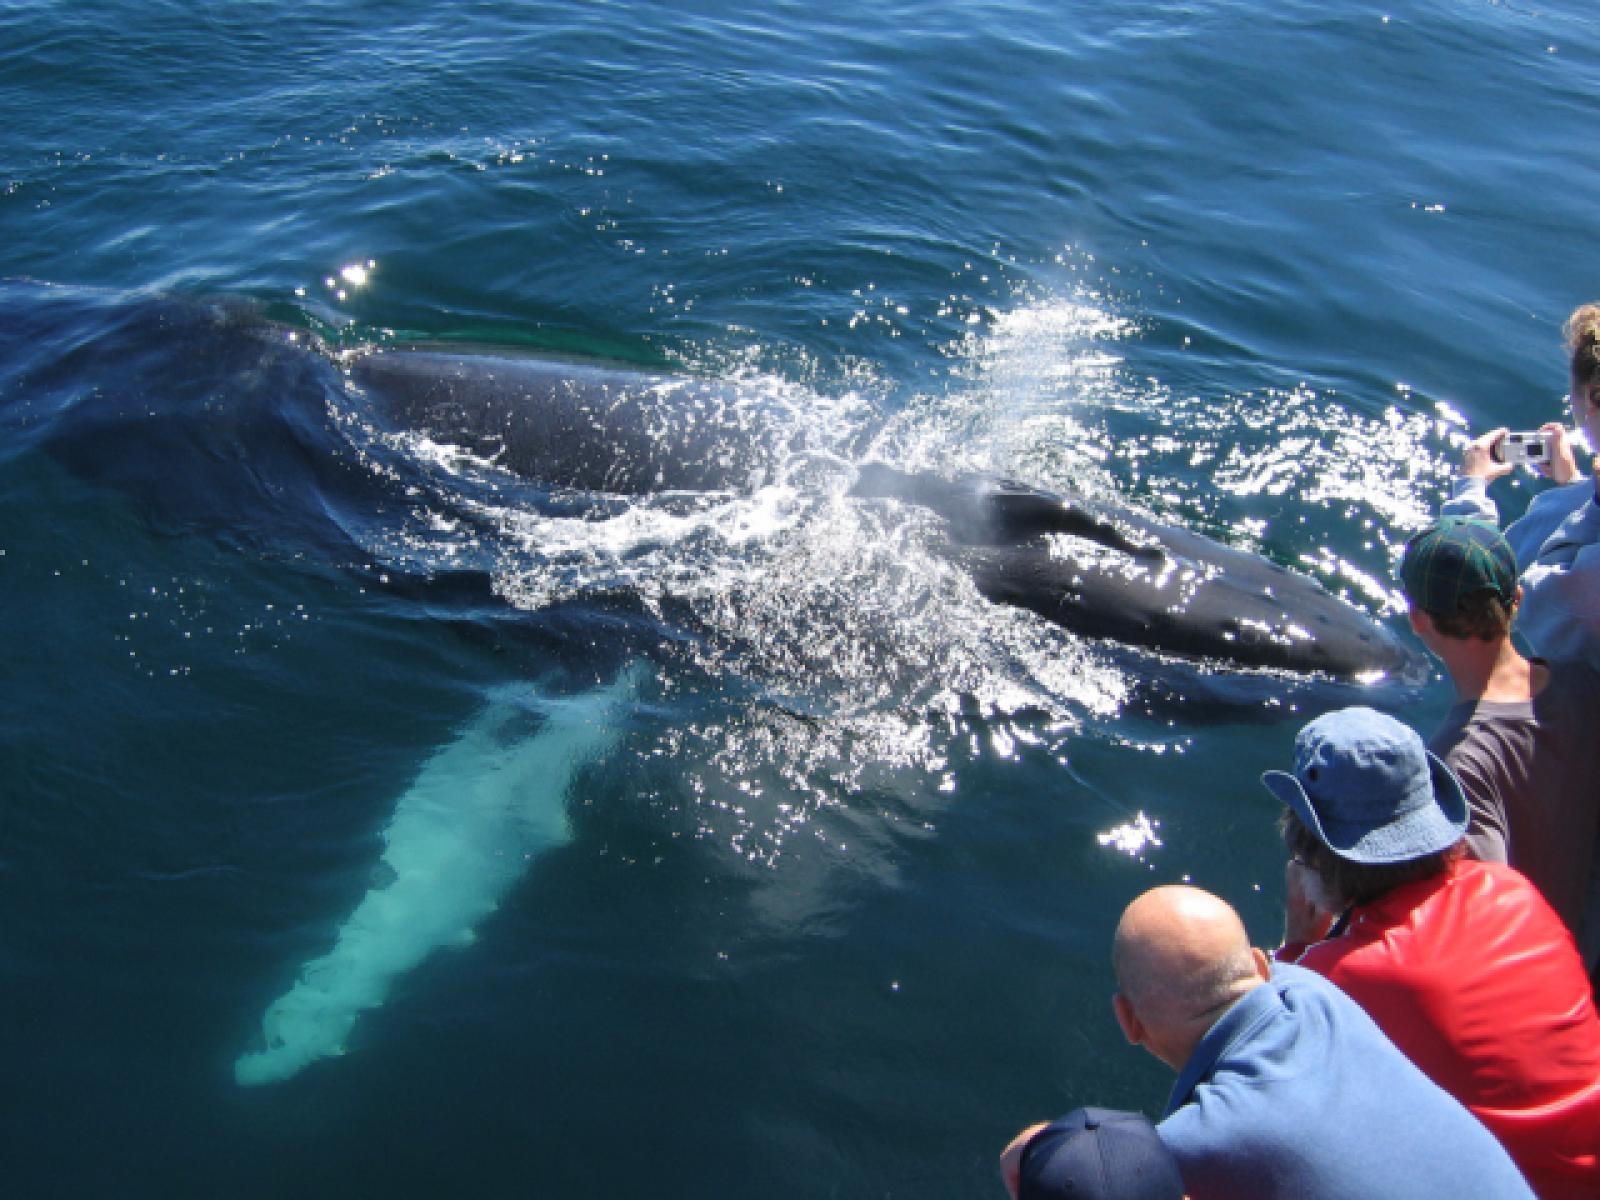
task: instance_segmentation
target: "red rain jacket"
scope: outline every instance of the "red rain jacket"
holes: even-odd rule
[[[1462,859],[1441,875],[1396,888],[1375,902],[1354,909],[1340,934],[1306,948],[1286,945],[1277,956],[1320,972],[1353,997],[1422,1071],[1471,1110],[1498,1137],[1542,1200],[1600,1197],[1600,1027],[1587,978],[1570,934],[1533,885],[1511,867]]]

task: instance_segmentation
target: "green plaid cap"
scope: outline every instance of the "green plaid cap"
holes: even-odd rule
[[[1499,531],[1490,523],[1462,517],[1443,517],[1408,540],[1401,563],[1401,581],[1406,597],[1414,606],[1434,616],[1454,617],[1463,599],[1479,591],[1492,591],[1509,607],[1514,600],[1518,574],[1514,552]]]

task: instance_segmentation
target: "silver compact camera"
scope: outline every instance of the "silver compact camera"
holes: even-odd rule
[[[1525,432],[1512,431],[1506,434],[1492,449],[1495,460],[1514,465],[1520,463],[1543,464],[1550,462],[1551,441],[1547,434],[1539,431]]]

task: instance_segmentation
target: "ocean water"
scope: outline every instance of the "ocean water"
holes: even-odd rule
[[[853,462],[993,473],[1112,499],[1296,568],[1404,634],[1390,575],[1399,545],[1436,505],[1467,430],[1552,419],[1565,389],[1559,321],[1599,293],[1590,243],[1600,25],[1588,3],[1097,3],[686,4],[142,3],[0,5],[0,1168],[8,1196],[998,1196],[993,1158],[1016,1127],[1088,1102],[1160,1113],[1169,1077],[1116,1033],[1106,950],[1120,908],[1147,885],[1188,878],[1233,900],[1262,944],[1277,937],[1282,861],[1259,771],[1284,762],[1300,719],[1347,694],[1101,646],[987,602],[931,552],[928,521],[840,494]],[[415,341],[500,346],[740,382],[752,434],[779,432],[804,449],[749,493],[638,499],[544,489],[455,444],[390,430],[294,332],[332,348]],[[1368,696],[1428,729],[1448,702],[1438,678]],[[250,1077],[287,1023],[291,1043],[346,1051]]]

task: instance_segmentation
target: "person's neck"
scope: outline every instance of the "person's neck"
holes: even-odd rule
[[[1177,1073],[1181,1072],[1211,1029],[1241,1000],[1264,981],[1258,978],[1239,980],[1236,989],[1213,1006],[1191,1016],[1182,1029],[1174,1034],[1172,1045],[1161,1050],[1153,1050],[1156,1055]]]
[[[1508,636],[1493,642],[1484,642],[1473,639],[1458,639],[1443,656],[1459,701],[1517,702],[1530,700],[1543,683],[1543,667],[1522,657]]]

